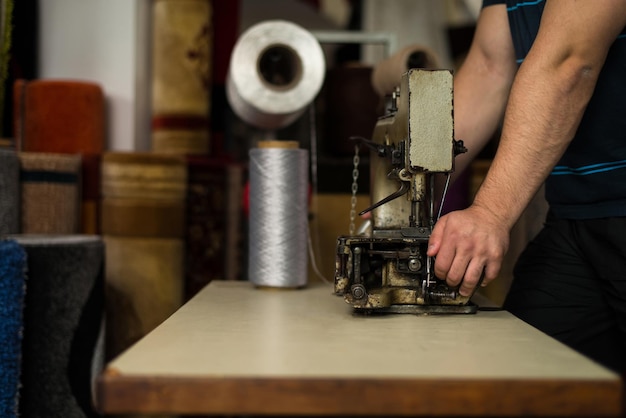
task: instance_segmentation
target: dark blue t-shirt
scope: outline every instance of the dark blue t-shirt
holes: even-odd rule
[[[588,219],[621,216],[626,216],[626,27],[612,45],[600,75],[593,95],[589,103],[573,140],[563,156],[552,171],[546,181],[546,196],[553,214],[560,218],[577,219]],[[499,0],[483,0],[483,7],[495,4],[506,4],[514,47],[518,64],[522,63],[531,47],[537,34],[545,2],[541,0],[521,1]]]

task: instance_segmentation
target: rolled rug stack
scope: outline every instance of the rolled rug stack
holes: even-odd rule
[[[81,161],[81,155],[48,153],[21,152],[19,155],[21,171],[20,175],[21,191],[21,234],[74,234],[80,232],[80,209]]]
[[[185,247],[185,300],[189,299],[212,280],[237,280],[243,277],[245,257],[243,233],[243,211],[242,202],[244,178],[244,166],[227,160],[203,156],[187,156],[188,183],[186,208]]]
[[[22,372],[19,408],[21,417],[96,417],[92,394],[93,383],[102,366],[103,351],[104,279],[104,246],[101,237],[82,235],[36,235],[16,235],[11,237],[25,249],[27,257],[27,290],[25,298]]]
[[[18,396],[20,383],[21,363],[22,358],[21,351],[23,327],[23,313],[25,289],[26,267],[26,252],[16,241],[0,239],[0,372],[0,416],[10,418],[18,416]]]
[[[79,80],[42,79],[29,81],[20,79],[14,83],[14,130],[18,150],[22,152],[77,155],[81,155],[80,212],[79,233],[98,234],[99,200],[99,174],[100,158],[105,146],[105,100],[104,93],[100,85],[94,82]]]
[[[101,229],[106,246],[107,358],[113,358],[149,332],[180,307],[183,301],[184,281],[184,239],[187,174],[184,157],[149,153],[111,153],[103,154],[102,169],[102,220]]]
[[[178,154],[208,154],[210,146],[210,102],[211,94],[213,29],[212,22],[212,0],[153,0],[152,31],[152,151],[159,153]]]

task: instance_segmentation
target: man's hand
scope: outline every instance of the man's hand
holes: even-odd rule
[[[429,240],[428,255],[436,257],[434,272],[437,277],[446,281],[449,286],[454,287],[460,285],[459,291],[462,296],[470,296],[479,282],[484,273],[483,286],[495,279],[501,267],[503,257],[508,249],[509,241],[509,229],[496,219],[493,213],[486,209],[472,204],[468,209],[452,212],[442,217],[436,224]]]

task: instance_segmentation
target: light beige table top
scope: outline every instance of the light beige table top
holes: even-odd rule
[[[365,316],[353,314],[351,308],[326,285],[297,290],[256,289],[248,282],[213,282],[160,326],[108,365],[99,381],[98,404],[102,411],[108,413],[158,412],[163,413],[265,414],[436,415],[569,415],[618,416],[621,408],[621,382],[618,376],[590,361],[504,311],[480,311],[474,315],[405,315]]]

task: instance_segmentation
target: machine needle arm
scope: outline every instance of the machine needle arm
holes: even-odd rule
[[[349,139],[358,143],[363,144],[367,146],[376,152],[380,157],[384,157],[391,151],[390,147],[362,137],[358,136],[350,136]]]
[[[409,182],[401,182],[401,186],[399,190],[395,192],[376,203],[360,212],[359,215],[363,215],[375,209],[380,206],[389,202],[407,193],[409,189]]]

